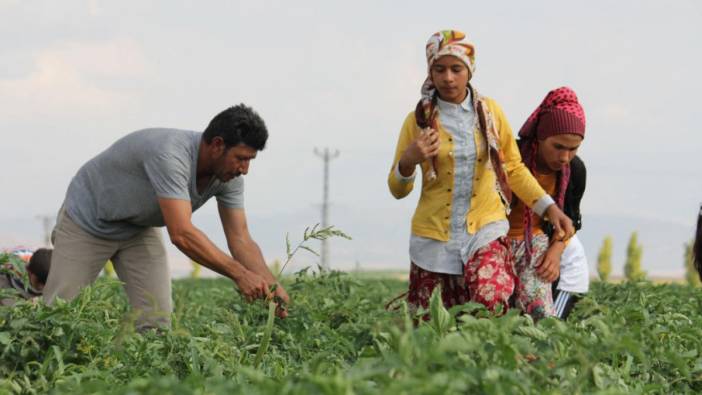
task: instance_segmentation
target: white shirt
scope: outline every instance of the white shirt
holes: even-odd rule
[[[586,293],[589,289],[589,272],[587,260],[584,248],[581,242],[575,234],[569,242],[561,257],[560,272],[560,278],[557,287],[558,290],[574,293]]]

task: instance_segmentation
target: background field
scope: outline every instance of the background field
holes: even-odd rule
[[[547,319],[536,324],[513,311],[502,317],[490,317],[480,306],[468,305],[447,312],[435,301],[431,313],[436,318],[415,328],[404,309],[387,312],[384,303],[405,290],[405,282],[393,279],[373,279],[336,273],[320,275],[298,275],[289,279],[287,287],[294,300],[289,319],[274,321],[270,343],[258,367],[254,367],[266,325],[267,311],[265,304],[244,304],[229,281],[222,279],[175,280],[174,285],[175,312],[172,332],[134,334],[124,294],[115,280],[102,280],[75,301],[50,308],[26,303],[0,310],[0,393],[44,393],[165,394],[319,394],[582,393],[692,393],[702,391],[702,320],[699,314],[702,298],[701,290],[680,285],[655,285],[650,283],[594,284],[591,295],[582,301],[569,322]]]

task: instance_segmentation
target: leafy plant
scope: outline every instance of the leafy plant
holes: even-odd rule
[[[405,302],[396,313],[384,310],[383,301],[407,287],[406,282],[392,279],[361,278],[337,272],[303,270],[282,280],[295,301],[295,311],[286,320],[275,320],[272,310],[244,302],[226,279],[181,279],[173,282],[174,315],[172,331],[135,333],[125,294],[118,280],[102,278],[70,302],[50,306],[21,302],[10,308],[0,308],[0,393],[16,394],[287,394],[459,394],[470,393],[515,394],[543,393],[550,394],[692,394],[702,392],[702,289],[688,286],[642,282],[593,283],[590,293],[577,304],[567,323],[550,317],[536,322],[512,309],[500,317],[491,314],[481,305],[470,303],[445,310],[439,292],[431,296],[429,310],[432,320],[415,324]]]
[[[280,277],[288,264],[297,252],[301,249],[305,250],[319,257],[319,253],[307,245],[306,243],[311,240],[317,240],[322,241],[334,237],[340,237],[351,241],[351,237],[347,235],[342,231],[334,228],[334,226],[323,227],[319,228],[319,224],[315,224],[312,228],[307,227],[304,231],[302,240],[293,248],[290,243],[289,234],[286,234],[285,243],[286,241],[286,253],[287,257],[285,262],[280,269],[280,271],[277,276]]]
[[[311,228],[307,227],[304,232],[302,240],[292,250],[288,234],[286,234],[286,249],[287,259],[284,265],[280,269],[276,277],[280,278],[286,266],[300,249],[306,250],[318,256],[319,254],[304,243],[312,239],[319,240],[325,240],[332,237],[342,237],[348,239],[352,239],[340,230],[336,229],[332,226],[317,229],[319,225],[318,223]],[[275,320],[275,315],[276,309],[286,309],[285,302],[277,296],[268,302],[268,316],[262,339],[255,358],[253,366],[257,368],[261,361],[267,350],[271,339],[272,331]],[[274,292],[277,284],[272,287],[271,292]]]

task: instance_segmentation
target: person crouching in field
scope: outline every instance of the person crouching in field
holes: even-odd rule
[[[265,264],[260,248],[250,235],[244,208],[244,176],[248,173],[251,162],[265,146],[269,134],[264,122],[253,109],[242,104],[224,110],[213,118],[204,132],[161,128],[144,129],[126,135],[82,166],[71,181],[53,233],[54,252],[52,266],[44,293],[44,300],[50,304],[57,298],[68,300],[76,297],[81,289],[94,282],[107,261],[111,260],[118,276],[123,283],[131,308],[139,314],[135,324],[138,330],[169,327],[172,309],[171,279],[160,227],[166,227],[170,241],[191,259],[232,280],[247,300],[274,297],[287,305],[289,297]],[[225,253],[192,223],[192,213],[213,197],[217,199],[219,215],[230,254]],[[288,315],[281,302],[277,311],[280,317]]]
[[[6,253],[0,253],[0,293],[4,290],[10,290],[10,292],[3,292],[4,297],[0,297],[0,305],[7,306],[13,305],[17,300],[17,298],[32,299],[41,296],[48,277],[51,261],[52,249],[40,248],[32,253],[30,250],[25,253],[12,252]]]
[[[417,164],[421,166],[422,180],[421,194],[412,221],[409,251],[411,262],[407,300],[411,308],[426,307],[433,290],[440,285],[444,305],[448,307],[474,300],[493,311],[500,305],[505,309],[515,286],[515,277],[507,236],[509,226],[506,215],[513,189],[538,215],[546,215],[556,227],[561,237],[570,237],[574,232],[571,221],[540,186],[522,162],[512,131],[499,105],[493,100],[478,93],[469,82],[475,69],[473,45],[461,31],[447,30],[432,34],[426,46],[428,74],[421,91],[422,96],[415,110],[407,116],[402,127],[388,179],[390,192],[397,200],[406,197],[413,189]]]
[[[698,272],[701,281],[702,279],[702,203],[698,214],[696,232],[695,239],[693,247],[693,254],[694,264]]]
[[[562,87],[549,92],[537,109],[533,112],[520,130],[518,143],[523,161],[544,189],[554,197],[557,203],[572,220],[576,230],[580,229],[581,223],[579,206],[585,187],[585,168],[583,162],[575,155],[585,135],[585,115],[576,95],[570,88]],[[536,319],[554,315],[551,285],[558,277],[561,260],[567,242],[554,236],[548,223],[544,223],[520,200],[515,200],[509,217],[510,223],[509,235],[515,262],[515,269],[519,278],[519,285],[514,293],[516,306]]]

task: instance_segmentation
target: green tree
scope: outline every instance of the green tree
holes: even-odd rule
[[[627,247],[627,251],[626,262],[624,268],[624,273],[627,280],[634,281],[644,280],[646,277],[646,272],[643,271],[641,266],[642,250],[642,246],[638,242],[638,237],[637,232],[633,232],[629,240]]]
[[[201,269],[201,265],[193,260],[191,260],[191,263],[192,269],[190,273],[190,277],[193,278],[199,278],[200,276]]]
[[[693,250],[694,240],[689,241],[691,242],[684,243],[684,255],[685,275],[687,282],[690,286],[697,287],[702,286],[699,276],[694,264],[694,259]]]
[[[612,249],[613,242],[611,236],[606,236],[604,240],[601,248],[598,255],[597,268],[598,273],[601,280],[605,282],[607,281],[611,273],[612,267],[611,263]]]

